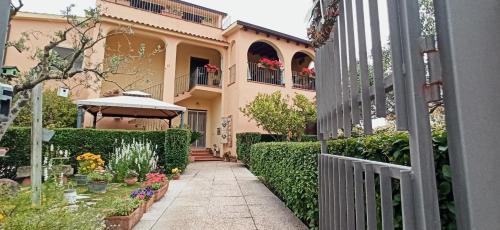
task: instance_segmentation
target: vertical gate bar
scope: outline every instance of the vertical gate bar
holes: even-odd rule
[[[330,38],[327,42],[327,50],[329,58],[328,68],[329,66],[328,85],[327,83],[329,98],[329,102],[328,108],[330,112],[330,120],[331,118],[330,127],[330,133],[331,137],[336,138],[337,138],[337,124],[335,106],[337,98],[336,97],[335,91],[333,86],[334,84],[334,73],[335,71],[333,65],[335,61],[334,52],[335,52],[334,47],[334,40],[333,33],[331,33]]]
[[[356,220],[356,230],[364,230],[366,229],[365,218],[365,200],[364,198],[365,196],[363,188],[364,183],[363,182],[363,172],[362,163],[358,162],[354,162],[354,174],[355,198]]]
[[[320,154],[318,158],[319,160],[319,186],[319,224],[320,230],[325,229],[324,226],[324,209],[325,205],[324,194],[325,181],[324,180],[325,176],[324,171],[324,158],[325,158],[323,154]]]
[[[418,0],[407,0],[401,2],[401,16],[404,51],[404,61],[406,68],[407,88],[409,97],[407,103],[409,118],[411,164],[414,175],[414,181],[416,216],[417,229],[428,230],[441,230],[435,171],[431,130],[429,118],[428,105],[425,100],[424,93],[422,89],[425,83],[425,68],[421,54],[418,40],[421,33],[421,27],[419,21],[419,7]]]
[[[395,100],[396,126],[397,130],[401,131],[408,130],[408,123],[406,101],[406,88],[404,79],[405,79],[403,69],[404,64],[402,55],[401,34],[401,29],[399,10],[399,0],[387,0],[388,13],[389,19],[390,35],[390,39],[392,62],[393,87]]]
[[[372,48],[373,65],[374,73],[375,102],[376,108],[375,112],[377,117],[386,117],[386,104],[385,106],[386,99],[384,81],[383,58],[382,52],[380,32],[378,2],[377,0],[369,0],[369,10],[371,30]]]
[[[358,124],[360,119],[359,100],[358,96],[359,94],[358,74],[357,69],[356,52],[354,32],[353,13],[354,15],[352,0],[346,0],[345,3],[345,14],[346,20],[345,25],[347,29],[348,53],[348,70],[350,81],[351,115],[353,124]]]
[[[355,228],[355,217],[354,188],[353,165],[351,160],[345,160],[345,164],[346,184],[346,193],[347,215],[347,227],[346,229],[350,230],[354,230]]]
[[[413,200],[413,193],[411,177],[411,171],[401,171],[401,179],[400,183],[401,189],[401,200],[402,212],[403,230],[415,230],[415,220]]]
[[[346,189],[346,184],[345,165],[345,161],[342,159],[338,159],[338,166],[339,184],[338,188],[340,205],[339,206],[339,211],[340,219],[339,217],[340,225],[340,230],[346,230],[347,228],[347,216]]]
[[[323,99],[322,94],[323,88],[322,75],[321,77],[322,71],[322,66],[320,65],[315,66],[315,67],[317,74],[317,80],[321,82],[320,87],[316,90],[317,94],[317,108],[318,112],[317,119],[317,129],[318,137],[322,136],[323,124],[322,119],[323,103]],[[320,63],[321,57],[321,48],[317,49],[316,50],[316,61],[317,59],[319,64]]]
[[[334,201],[335,203],[334,196],[334,188],[335,188],[333,184],[334,176],[334,169],[333,158],[330,156],[328,156],[327,164],[328,166],[328,186],[329,184],[328,190],[328,194],[329,200],[327,208],[328,208],[328,218],[329,222],[327,227],[329,228],[327,229],[333,229],[334,227]]]
[[[362,109],[363,118],[364,134],[373,134],[372,126],[371,109],[370,90],[368,70],[367,56],[366,37],[365,27],[364,8],[363,0],[356,0],[356,6],[358,42],[359,59],[360,71],[361,93]]]
[[[350,103],[349,82],[349,78],[347,62],[346,32],[345,19],[344,0],[341,0],[339,9],[341,10],[338,23],[340,29],[339,34],[340,32],[340,50],[341,54],[340,56],[341,64],[341,68],[342,90],[343,117],[343,123],[344,135],[349,138],[351,134],[351,122]]]
[[[339,179],[338,170],[339,166],[338,164],[338,160],[334,155],[333,160],[333,171],[334,175],[333,180],[334,203],[334,212],[333,210],[334,218],[333,220],[334,224],[334,230],[340,230],[340,199],[338,190],[339,186]]]
[[[437,83],[442,81],[442,71],[439,53],[438,51],[434,52],[427,53],[428,59],[430,77],[431,83]],[[442,99],[440,87],[440,84],[432,84],[431,87],[433,100],[438,100]]]
[[[339,41],[339,30],[338,26],[335,26],[334,29],[334,41],[333,39],[334,45],[333,49],[334,51],[334,61],[333,65],[334,71],[334,89],[336,97],[335,107],[337,120],[335,130],[334,129],[335,136],[337,136],[339,128],[343,127],[343,116],[342,101],[341,78],[340,56]]]
[[[381,199],[382,221],[382,230],[394,230],[393,217],[393,211],[392,188],[392,183],[389,168],[387,167],[381,167],[380,170],[380,193]]]
[[[375,192],[374,171],[372,165],[368,164],[364,164],[365,170],[365,182],[366,200],[366,204],[367,226],[367,230],[377,230],[376,206],[375,197]]]
[[[325,64],[326,68],[325,83],[326,86],[331,86],[332,84],[330,83],[333,73],[331,66],[332,66],[333,60],[333,54],[331,48],[331,42],[332,44],[331,38],[326,41],[325,46],[324,44],[326,54],[325,57]],[[327,113],[327,131],[329,137],[331,135],[332,119],[332,113],[331,115],[332,109],[332,91],[330,87],[326,92],[326,99],[328,102],[328,106],[326,107]]]

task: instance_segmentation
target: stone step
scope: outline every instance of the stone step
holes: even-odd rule
[[[219,158],[211,156],[209,157],[194,157],[194,160],[197,161],[221,161],[224,159],[220,158]]]

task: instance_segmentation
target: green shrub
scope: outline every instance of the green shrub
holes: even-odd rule
[[[250,149],[252,145],[257,143],[260,142],[261,138],[261,134],[259,133],[240,133],[239,135],[238,133],[236,137],[237,141],[237,154],[238,160],[247,165],[249,165],[250,159]]]
[[[285,141],[287,136],[283,136],[272,134],[264,134],[253,132],[249,132],[247,133],[239,133],[236,135],[237,143],[237,156],[240,161],[250,167],[250,147],[254,144],[261,142],[268,142]],[[303,135],[300,142],[312,142],[317,141],[316,135]]]
[[[263,179],[265,183],[281,197],[292,211],[312,228],[318,227],[318,189],[317,158],[320,151],[320,143],[260,143],[252,146],[250,159],[252,171]],[[334,140],[328,142],[329,153],[402,165],[410,165],[409,145],[407,133],[385,133],[365,137]],[[441,220],[444,229],[456,229],[453,197],[451,189],[451,178],[448,158],[446,133],[442,131],[433,132],[434,154],[436,165],[436,172]],[[395,229],[402,229],[401,220],[400,205],[400,201],[396,196],[394,200],[395,212]],[[393,186],[394,194],[399,194],[399,186]]]
[[[72,128],[76,127],[77,113],[77,108],[70,97],[61,97],[57,95],[57,90],[48,90],[43,92],[43,101],[42,105],[43,113],[43,127],[52,128]],[[14,121],[13,125],[23,127],[31,127],[32,115],[31,103],[28,103],[20,112],[16,119]]]
[[[187,129],[168,129],[165,138],[165,158],[166,162],[165,167],[166,172],[170,172],[174,168],[180,168],[183,172],[188,163],[189,159],[190,147],[191,135],[191,131]]]
[[[112,153],[119,143],[118,140],[132,141],[133,140],[149,140],[153,144],[158,146],[157,152],[159,153],[159,165],[163,165],[165,161],[164,154],[165,131],[135,131],[113,130],[77,129],[55,129],[55,135],[49,143],[44,143],[44,148],[48,148],[52,144],[59,149],[67,149],[70,153],[70,162],[72,166],[77,166],[76,156],[86,152],[99,153],[104,161],[108,162]],[[11,178],[15,177],[17,167],[30,165],[30,128],[10,128],[0,143],[0,146],[11,148],[6,158],[0,158],[0,178]]]
[[[320,149],[319,143],[315,142],[304,143],[283,142],[279,143],[260,143],[256,144],[251,147],[251,169],[253,173],[262,178],[265,184],[278,195],[295,214],[295,215],[301,219],[311,227],[317,226],[318,217],[318,203],[317,199],[318,195],[317,174],[317,155]]]

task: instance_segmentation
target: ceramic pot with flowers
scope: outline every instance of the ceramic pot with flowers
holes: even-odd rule
[[[147,187],[145,188],[140,188],[131,192],[130,197],[130,198],[139,200],[143,201],[143,204],[144,212],[147,212],[151,207],[154,203],[155,199],[154,198],[154,192],[151,188]]]
[[[171,170],[172,174],[172,179],[174,180],[178,180],[180,179],[180,175],[182,171],[180,169],[176,168],[175,168]]]
[[[89,182],[88,182],[87,186],[89,191],[95,193],[104,193],[106,192],[108,183],[113,179],[113,175],[106,171],[102,170],[100,171],[95,171],[89,174],[88,177]]]
[[[100,155],[98,155],[91,153],[84,153],[84,154],[77,156],[76,160],[78,161],[78,174],[74,174],[74,179],[76,182],[78,186],[83,186],[87,185],[88,181],[88,174],[100,167],[104,167],[104,160],[102,160]]]
[[[127,174],[124,179],[124,182],[128,185],[130,186],[135,184],[137,183],[139,174],[134,170],[128,170]]]

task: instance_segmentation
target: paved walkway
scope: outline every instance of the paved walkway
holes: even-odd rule
[[[244,230],[259,229],[284,229],[288,230],[308,228],[271,192],[253,175],[244,167],[240,164],[221,162],[201,162],[190,164],[180,180],[171,182],[167,195],[160,201],[155,203],[151,211],[145,214],[141,221],[134,229],[139,230],[160,229],[164,230],[169,229],[201,229],[233,230],[240,229]]]

